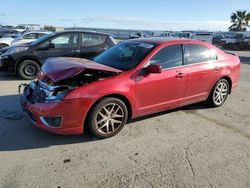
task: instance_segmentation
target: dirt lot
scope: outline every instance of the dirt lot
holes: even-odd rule
[[[88,135],[80,136],[61,136],[50,134],[32,126],[24,116],[19,120],[10,120],[0,117],[0,187],[108,187],[233,187],[250,187],[250,83],[250,52],[241,52],[242,66],[240,84],[222,107],[214,109],[198,104],[144,118],[138,119],[126,125],[122,132],[110,139],[98,140]],[[22,113],[17,92],[17,87],[20,82],[16,77],[0,72],[0,112],[16,110],[18,116]]]

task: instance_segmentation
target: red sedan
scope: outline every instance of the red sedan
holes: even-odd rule
[[[105,138],[110,137],[118,133],[123,127],[127,120],[146,115],[198,102],[205,101],[209,105],[215,107],[221,106],[226,100],[231,91],[238,83],[240,74],[240,61],[238,57],[232,54],[226,53],[210,44],[204,42],[191,40],[158,38],[150,38],[146,39],[139,39],[129,40],[116,45],[98,56],[92,61],[84,59],[68,58],[56,58],[48,59],[44,65],[38,79],[25,86],[21,98],[21,103],[30,120],[37,126],[53,133],[62,134],[82,134],[87,126],[93,134],[100,138]]]

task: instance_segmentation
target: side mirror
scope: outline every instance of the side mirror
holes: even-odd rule
[[[157,64],[152,64],[154,65],[149,65],[146,69],[148,74],[153,73],[153,74],[157,74],[158,72],[158,74],[162,72],[162,70],[161,66]]]

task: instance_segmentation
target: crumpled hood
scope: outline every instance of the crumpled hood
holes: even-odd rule
[[[57,82],[68,78],[73,77],[81,73],[85,70],[89,69],[90,70],[96,70],[110,72],[118,73],[122,72],[121,70],[117,69],[104,65],[86,59],[76,58],[72,58],[61,57],[57,58],[49,58],[42,67],[42,73],[40,74],[43,74],[54,82]]]

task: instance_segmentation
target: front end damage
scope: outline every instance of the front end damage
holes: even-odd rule
[[[21,104],[27,116],[33,124],[48,131],[59,134],[79,134],[83,132],[83,125],[87,112],[85,107],[91,105],[91,101],[87,99],[64,100],[64,97],[70,92],[80,87],[105,79],[116,76],[121,71],[113,71],[112,68],[107,67],[107,68],[94,62],[91,62],[87,60],[80,65],[78,60],[73,62],[72,58],[69,58],[68,65],[64,65],[67,58],[63,58],[63,62],[60,67],[60,61],[53,59],[52,64],[51,61],[45,63],[45,66],[42,67],[42,71],[37,80],[32,81],[28,84],[21,84],[19,87],[19,93],[21,96]],[[55,62],[58,66],[53,66]],[[94,63],[91,65],[88,63]]]

